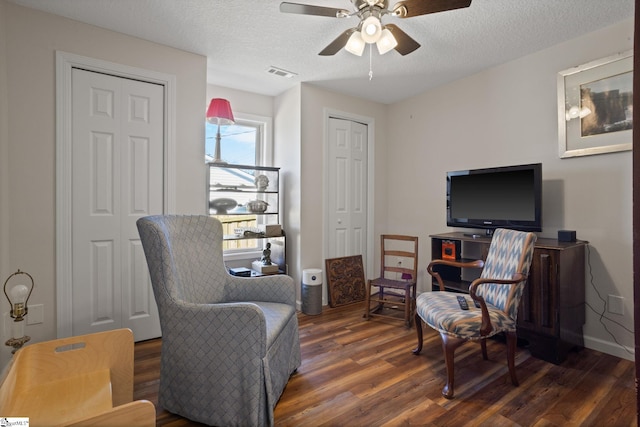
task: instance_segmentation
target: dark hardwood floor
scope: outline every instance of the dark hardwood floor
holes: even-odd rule
[[[361,305],[351,305],[342,308],[326,309],[318,316],[299,315],[303,365],[291,378],[275,410],[276,426],[408,426],[412,425],[451,426],[473,425],[496,426],[636,426],[636,398],[633,362],[588,349],[572,352],[563,364],[555,365],[532,357],[525,348],[519,348],[516,360],[519,387],[513,387],[508,377],[504,344],[491,339],[488,344],[489,361],[482,360],[479,344],[464,344],[456,353],[455,399],[447,400],[440,395],[445,376],[440,338],[433,330],[425,326],[425,344],[421,355],[415,356],[410,352],[416,345],[415,329],[407,330],[401,322],[377,319],[363,320]],[[134,398],[151,400],[156,405],[158,426],[175,426],[200,425],[157,408],[159,373],[160,339],[136,344]]]

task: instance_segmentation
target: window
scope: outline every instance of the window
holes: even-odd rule
[[[235,114],[235,125],[220,126],[221,142],[221,158],[226,162],[232,164],[248,165],[271,166],[272,143],[271,138],[271,118],[242,114]],[[215,148],[215,141],[218,126],[205,121],[205,162],[212,161]]]
[[[257,166],[270,166],[272,149],[271,134],[271,118],[234,113],[235,124],[220,127],[221,138],[220,143],[220,156],[222,160],[230,164]],[[262,249],[257,240],[251,239],[247,240],[235,240],[225,241],[223,247],[225,255],[225,259],[253,257],[261,254]],[[216,217],[222,222],[224,234],[234,234],[235,228],[256,227],[259,218],[254,213],[245,215],[217,215]],[[218,126],[205,121],[205,163],[213,160],[215,149],[215,143]]]
[[[250,165],[259,165],[260,158],[261,138],[261,127],[254,123],[245,123],[237,119],[235,125],[221,126],[220,131],[221,137],[220,146],[221,156],[224,161],[231,164]],[[206,161],[211,161],[214,156],[217,125],[206,122],[206,134],[205,155]]]

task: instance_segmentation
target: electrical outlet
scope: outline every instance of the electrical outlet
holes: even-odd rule
[[[608,295],[608,313],[615,314],[624,315],[624,298],[620,296]]]
[[[29,305],[28,309],[28,313],[26,317],[27,325],[41,324],[44,320],[44,315],[43,304],[39,304],[35,305]]]

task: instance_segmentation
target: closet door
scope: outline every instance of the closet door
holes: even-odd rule
[[[125,327],[133,329],[136,341],[160,336],[159,319],[150,283],[148,270],[135,223],[141,216],[163,213],[164,86],[74,68],[72,74],[72,176],[72,285],[73,335],[77,335]]]
[[[366,260],[367,240],[367,158],[367,125],[349,120],[330,118],[329,123],[329,179],[328,187],[329,237],[328,241],[329,249],[328,254],[330,258],[362,254]]]

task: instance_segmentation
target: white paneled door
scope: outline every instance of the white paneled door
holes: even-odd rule
[[[367,125],[353,121],[330,117],[329,122],[328,179],[328,210],[329,214],[328,253],[328,258],[362,254],[366,261],[367,239]]]
[[[163,213],[164,87],[160,85],[73,68],[72,75],[72,303],[73,335],[77,335],[125,327],[133,329],[136,341],[161,336],[156,304],[153,296],[146,262],[135,223],[141,216]]]

